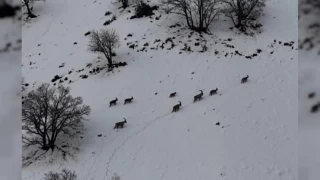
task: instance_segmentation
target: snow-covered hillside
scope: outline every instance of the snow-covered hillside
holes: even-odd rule
[[[319,13],[319,9],[304,3],[302,3],[300,7],[301,13],[299,23],[299,39],[303,45],[299,51],[299,123],[299,179],[312,180],[319,179],[320,174],[319,170],[319,151],[320,145],[318,142],[320,124],[319,123],[320,111],[315,108],[319,101],[320,86],[319,82],[320,72],[319,49],[320,51],[319,40],[319,35],[320,29],[313,25],[318,23],[320,23],[318,17]],[[305,39],[309,39],[312,41],[305,41]],[[314,28],[310,28],[312,24]],[[314,44],[311,47],[310,44]]]
[[[19,113],[21,110],[21,52],[21,24],[19,20],[20,11],[7,8],[2,10],[0,7],[0,80],[1,84],[0,89],[0,145],[1,143],[0,152],[0,180],[16,180],[21,179],[21,114]],[[20,3],[20,1],[13,1],[6,7],[11,7]],[[14,17],[12,12],[17,13]]]
[[[111,179],[114,173],[118,174],[122,180],[145,180],[149,179],[170,180],[205,180],[209,179],[230,180],[296,180],[298,176],[297,171],[297,70],[298,66],[297,39],[298,30],[297,19],[297,0],[268,0],[262,20],[263,32],[253,37],[238,34],[228,28],[232,26],[231,21],[222,17],[209,28],[212,34],[201,37],[196,33],[192,33],[183,27],[183,20],[175,16],[156,13],[152,18],[128,19],[132,14],[127,11],[121,12],[118,5],[107,0],[55,0],[44,3],[39,2],[34,5],[34,13],[41,16],[23,24],[23,76],[28,84],[28,90],[35,88],[43,82],[55,84],[50,81],[57,75],[62,76],[62,84],[72,87],[72,95],[83,97],[84,103],[91,106],[92,112],[85,124],[85,131],[69,145],[80,148],[74,155],[74,159],[63,160],[57,153],[50,154],[24,168],[22,176],[24,180],[41,179],[45,173],[51,170],[58,171],[66,167],[77,172],[78,179],[91,180]],[[121,46],[116,52],[115,61],[127,62],[127,66],[118,68],[109,73],[104,69],[95,74],[90,72],[93,68],[106,66],[106,62],[103,57],[87,51],[88,38],[85,33],[93,29],[100,30],[114,27],[121,37]],[[114,123],[126,118],[128,122],[124,128],[117,131],[113,129]],[[102,24],[112,16],[105,16],[106,10],[117,16],[117,20],[106,26]],[[199,93],[199,90],[204,90],[204,99],[193,104],[193,96]],[[201,47],[194,44],[199,41],[202,45],[204,38],[207,42],[208,52],[200,53]],[[170,37],[176,46],[170,50],[171,44],[167,43],[163,49],[158,47]],[[171,114],[172,108],[179,101],[183,102],[181,110]],[[116,106],[109,108],[109,101],[117,97],[120,101]],[[131,104],[123,105],[123,100],[131,96],[135,97]],[[245,84],[240,83],[241,78],[249,74],[249,81]],[[218,95],[209,96],[209,91],[218,87]],[[182,51],[184,44],[188,44],[193,52]],[[176,91],[178,96],[169,99],[169,94]],[[132,44],[138,45],[135,49],[128,48]],[[179,23],[182,27],[168,27]],[[79,76],[88,75],[85,79]],[[160,42],[153,43],[159,38]]]

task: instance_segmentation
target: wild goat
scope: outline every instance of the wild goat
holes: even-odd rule
[[[176,92],[172,93],[171,93],[169,97],[171,98],[176,96]]]
[[[201,93],[195,96],[194,97],[194,102],[197,100],[201,100],[203,95],[203,91],[201,90],[200,89]]]
[[[118,102],[117,96],[116,99],[111,101],[110,100],[109,107],[111,107],[112,105],[116,105],[117,100]]]
[[[123,117],[124,121],[115,123],[115,127],[112,129],[117,129],[120,128],[118,127],[123,128],[125,123],[127,123],[126,119],[124,118]]]
[[[218,88],[215,88],[217,89],[211,90],[209,95],[212,96],[213,94],[217,94]]]
[[[180,100],[178,105],[177,103],[174,107],[173,105],[173,109],[172,112],[176,112],[180,110],[179,109],[181,106],[181,102]]]
[[[133,99],[133,97],[129,98],[128,98],[124,100],[124,104],[131,103]]]
[[[246,83],[248,80],[249,76],[247,75],[248,76],[244,77],[241,79],[241,83]]]

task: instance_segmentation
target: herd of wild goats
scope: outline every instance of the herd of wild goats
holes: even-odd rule
[[[124,117],[124,121],[119,122],[115,123],[115,127],[113,129],[123,128],[125,123],[127,123],[126,119]],[[193,102],[199,101],[201,100],[203,95],[203,91],[201,89],[200,91],[201,93],[194,96],[194,98]],[[182,104],[181,105],[181,101],[177,101],[180,103],[175,105],[174,104],[172,112],[176,112],[179,111],[180,108]],[[117,98],[109,102],[109,107],[110,107],[117,104],[115,103],[119,100]],[[218,88],[217,88],[210,91],[209,94],[211,96],[215,94],[217,94]],[[248,81],[249,75],[246,75],[248,76],[242,78],[241,81],[241,83],[246,83]],[[124,100],[124,104],[131,103],[133,99],[133,97],[132,97]],[[176,96],[176,92],[169,94],[169,98],[175,97]]]

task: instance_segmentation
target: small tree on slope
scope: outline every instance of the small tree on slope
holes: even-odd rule
[[[45,83],[36,89],[29,92],[23,101],[22,108],[22,130],[25,130],[28,136],[23,135],[23,141],[25,146],[36,145],[40,145],[43,150],[47,150],[51,149],[53,151],[56,146],[55,142],[56,142],[58,136],[62,133],[66,135],[72,136],[77,128],[82,127],[82,120],[84,119],[84,115],[89,115],[91,110],[89,106],[82,105],[83,101],[81,97],[77,97],[73,98],[70,94],[70,88],[66,88],[60,85],[58,88],[50,88],[48,84]]]
[[[96,52],[103,53],[108,61],[109,68],[110,67],[112,67],[112,58],[114,53],[114,49],[119,47],[120,45],[119,36],[114,29],[110,30],[101,30],[100,32],[93,30],[91,34],[90,33],[90,38],[88,46],[88,49],[92,52]]]
[[[223,11],[224,14],[231,19],[236,28],[241,29],[239,30],[245,31],[247,24],[250,20],[256,20],[262,13],[263,9],[265,6],[265,1],[267,0],[222,0],[222,2],[226,5],[224,10]]]
[[[208,32],[208,28],[220,13],[218,6],[220,4],[220,0],[161,0],[161,3],[163,6],[164,11],[168,13],[174,13],[180,15],[185,18],[186,21],[189,28],[198,32]]]

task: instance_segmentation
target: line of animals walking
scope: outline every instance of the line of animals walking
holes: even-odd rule
[[[123,117],[124,121],[119,122],[115,123],[115,125],[113,129],[116,129],[123,128],[125,123],[127,123],[126,119],[124,118]],[[201,100],[203,96],[203,90],[199,90],[201,93],[194,96],[194,98],[193,103],[194,103]],[[181,101],[177,101],[180,103],[173,106],[172,113],[175,112],[179,111],[182,105]],[[115,106],[118,100],[117,96],[116,99],[113,100],[109,102],[109,107],[114,106]],[[217,94],[218,90],[218,88],[214,89],[209,92],[209,96],[211,96]],[[131,103],[134,98],[132,97],[130,98],[126,98],[124,101],[124,105],[130,103]],[[241,84],[246,83],[248,81],[249,75],[246,76],[241,79]],[[177,92],[176,92],[169,94],[169,98],[172,98],[176,96]]]

